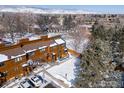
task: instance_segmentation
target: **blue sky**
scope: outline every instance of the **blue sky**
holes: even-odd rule
[[[66,9],[73,10],[71,9],[76,10],[81,10],[93,12],[96,12],[109,13],[107,12],[112,13],[124,13],[124,5],[40,5],[42,6],[38,5],[40,6],[35,6],[38,7],[52,9]]]

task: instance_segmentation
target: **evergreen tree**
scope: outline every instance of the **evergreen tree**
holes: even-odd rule
[[[73,15],[66,15],[68,16],[64,16],[63,26],[64,26],[66,30],[68,30],[75,27],[75,23],[72,21],[74,20],[72,16]]]
[[[37,23],[40,28],[40,29],[43,34],[47,34],[48,28],[49,30],[49,26],[51,22],[51,21],[49,17],[50,16],[44,15],[39,15],[37,18]]]
[[[117,50],[119,55],[118,54],[118,59],[115,59],[119,61],[122,60],[122,54],[120,57],[121,52],[119,52],[121,50],[122,52],[123,48],[123,29],[119,28],[119,30],[118,30],[114,28],[108,29],[108,30],[104,28],[105,27],[96,22],[93,27],[92,32],[91,32],[94,39],[93,39],[89,48],[82,53],[82,56],[81,61],[78,65],[75,71],[76,71],[75,74],[76,72],[75,86],[80,87],[119,87],[121,86],[120,81],[121,83],[121,72],[115,71],[114,70],[116,66],[115,64],[109,64],[112,60],[112,59],[116,57],[113,57],[115,53],[113,48],[116,48],[116,52]],[[112,84],[113,81],[116,84]],[[113,44],[115,45],[112,45]]]

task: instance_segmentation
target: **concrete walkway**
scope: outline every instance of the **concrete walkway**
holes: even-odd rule
[[[57,83],[65,88],[69,88],[69,85],[65,84],[63,81],[56,78],[49,73],[45,70],[43,72],[52,79],[57,82]]]

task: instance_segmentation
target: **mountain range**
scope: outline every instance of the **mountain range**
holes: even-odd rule
[[[19,5],[1,5],[0,8],[0,12],[14,12],[27,13],[28,12],[40,14],[40,13],[43,14],[96,14],[96,12],[91,12],[82,10],[68,9],[56,9],[42,8],[42,6],[38,6],[34,5],[36,6],[31,5],[33,6],[29,5],[25,6],[27,5],[24,6],[24,5],[19,6],[21,5],[17,6]]]

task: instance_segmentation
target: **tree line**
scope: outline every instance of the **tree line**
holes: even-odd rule
[[[115,25],[113,28],[107,29],[106,28],[104,25],[101,25],[97,22],[93,25],[91,33],[92,37],[90,44],[90,46],[88,46],[86,50],[82,52],[82,56],[81,60],[76,67],[75,72],[76,76],[75,81],[75,86],[80,87],[122,87],[121,84],[124,81],[120,81],[122,80],[122,72],[115,71],[116,66],[120,65],[119,64],[123,63],[124,53],[124,27],[120,27],[119,25]],[[114,84],[111,83],[114,82]]]

